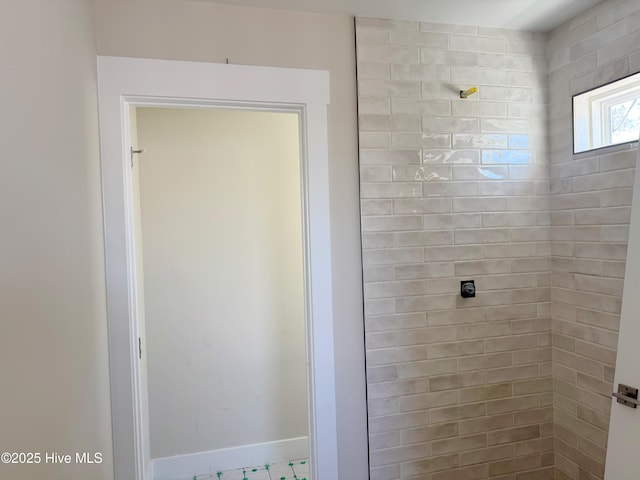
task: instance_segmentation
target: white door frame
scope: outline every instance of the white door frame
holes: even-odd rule
[[[309,445],[311,476],[312,480],[334,480],[338,478],[338,465],[333,337],[327,126],[326,109],[329,102],[329,74],[325,71],[112,57],[98,57],[99,107],[105,242],[114,465],[115,480],[150,480],[149,445],[145,441],[145,418],[148,414],[142,404],[138,355],[138,324],[136,316],[135,267],[132,214],[129,119],[129,106],[200,106],[279,110],[298,113],[300,117],[305,277],[309,415]]]

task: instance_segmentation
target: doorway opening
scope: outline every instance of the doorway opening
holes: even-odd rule
[[[136,153],[131,164],[136,276],[136,310],[141,333],[141,353],[146,356],[146,379],[141,379],[148,392],[149,444],[154,480],[221,478],[262,478],[278,469],[278,478],[292,479],[308,467],[308,434],[304,262],[299,114],[290,112],[216,108],[172,108],[140,107],[131,109],[131,142]]]

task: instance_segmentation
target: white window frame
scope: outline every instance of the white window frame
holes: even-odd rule
[[[637,87],[630,90],[626,90],[620,94],[613,95],[599,101],[599,104],[601,109],[602,123],[601,121],[602,129],[602,138],[605,145],[609,145],[613,144],[612,137],[612,127],[611,114],[610,112],[612,107],[633,100],[640,98],[640,85]]]
[[[578,94],[573,97],[573,119],[574,153],[579,153],[615,145],[637,142],[638,138],[630,141],[613,143],[612,139],[610,107],[640,97],[640,72],[586,92]],[[578,131],[580,123],[587,125],[587,130],[580,135]],[[584,139],[586,134],[588,138]]]

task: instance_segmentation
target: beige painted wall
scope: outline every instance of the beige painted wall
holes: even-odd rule
[[[134,169],[139,169],[148,365],[151,453],[153,459],[307,436],[306,368],[299,139],[297,114],[210,109],[174,109],[138,108],[138,145],[145,150]]]
[[[73,454],[77,451],[101,452],[105,461],[97,465],[41,465],[9,466],[0,463],[0,478],[22,479],[47,478],[54,480],[113,479],[112,466],[103,244],[97,122],[94,36],[91,3],[83,0],[8,0],[0,3],[0,57],[3,63],[0,78],[0,152],[0,223],[2,227],[0,255],[0,383],[3,389],[0,398],[0,451]]]
[[[337,405],[341,478],[363,479],[367,477],[366,426],[360,244],[359,223],[355,72],[353,21],[350,17],[309,14],[224,6],[199,1],[139,0],[96,0],[97,54],[217,62],[224,62],[227,57],[230,63],[323,69],[328,70],[331,76],[331,104],[328,110],[332,244],[334,285],[335,355],[337,370]]]

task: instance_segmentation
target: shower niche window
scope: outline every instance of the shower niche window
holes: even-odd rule
[[[614,145],[638,141],[640,129],[640,72],[622,79],[574,96],[573,101],[573,123],[574,153],[578,153]]]

